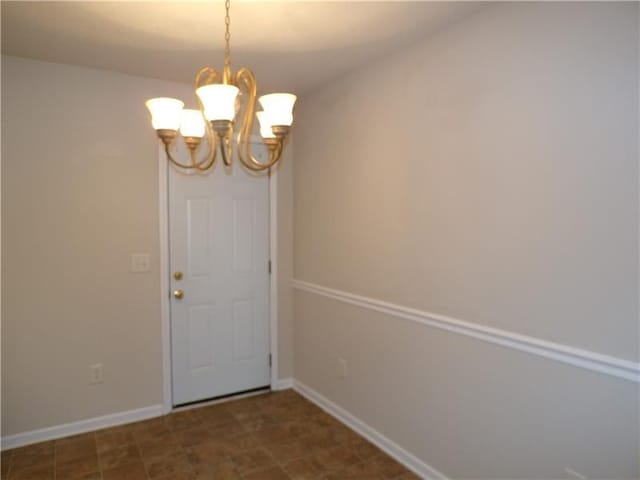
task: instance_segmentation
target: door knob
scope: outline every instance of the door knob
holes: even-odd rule
[[[183,278],[183,273],[180,271],[175,271],[173,275],[174,279],[179,281],[180,280]]]
[[[173,294],[176,299],[181,299],[184,297],[184,293],[182,289],[176,289],[178,290],[174,290]]]

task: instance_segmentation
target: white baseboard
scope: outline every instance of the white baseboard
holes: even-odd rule
[[[288,389],[293,388],[294,382],[295,381],[291,378],[286,378],[282,379],[279,379],[272,383],[271,385],[271,389],[275,391]]]
[[[48,440],[55,439],[108,427],[116,426],[156,417],[163,415],[163,405],[155,405],[147,407],[121,412],[46,428],[2,437],[0,444],[1,450],[5,450]]]
[[[426,480],[447,480],[446,476],[416,457],[412,454],[367,424],[300,381],[294,379],[293,386],[294,389],[309,400],[361,435],[389,455],[419,476]]]
[[[5,450],[31,444],[49,440],[109,427],[121,425],[160,416],[167,413],[163,405],[156,405],[137,409],[93,418],[80,421],[2,437],[0,444],[0,449]],[[292,388],[294,383],[292,378],[287,378],[283,379],[279,379],[271,385],[272,390],[277,391]]]

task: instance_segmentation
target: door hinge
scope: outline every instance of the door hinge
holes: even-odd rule
[[[268,273],[271,274],[272,272],[272,262],[270,259],[268,262]]]
[[[272,365],[272,354],[269,354],[268,361],[269,359],[269,366],[271,369]]]

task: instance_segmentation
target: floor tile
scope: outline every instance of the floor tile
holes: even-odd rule
[[[137,442],[138,447],[143,460],[148,457],[180,450],[181,448],[173,434],[169,432],[163,433],[156,436],[146,436],[141,440]]]
[[[320,477],[320,475],[327,471],[312,457],[307,457],[305,458],[300,458],[284,464],[283,466],[284,470],[288,473],[292,480],[314,480]]]
[[[182,473],[177,473],[171,474],[167,476],[160,477],[155,480],[201,480],[203,479],[199,479],[197,475],[193,472],[180,472]]]
[[[373,462],[368,462],[366,463],[360,463],[349,466],[343,470],[333,475],[336,479],[340,479],[361,480],[384,480],[386,478]]]
[[[417,480],[416,476],[363,438],[292,390],[287,390],[177,412],[165,416],[2,452],[1,480]]]
[[[292,440],[294,441],[279,443],[268,443],[264,445],[268,452],[269,452],[276,462],[281,463],[285,463],[306,456],[309,452],[304,442],[299,439]]]
[[[350,466],[361,462],[360,458],[355,453],[355,452],[348,447],[344,446],[335,447],[319,451],[314,454],[314,458],[328,471],[340,471]]]
[[[18,448],[13,450],[11,464],[11,468],[12,472],[38,466],[53,465],[55,458],[55,444],[53,441],[49,441]]]
[[[290,480],[290,478],[282,468],[276,466],[270,468],[259,470],[244,476],[244,480]]]
[[[204,464],[198,465],[193,468],[196,480],[242,480],[243,478],[238,471],[234,463],[230,459],[216,464]]]
[[[54,479],[54,464],[52,463],[47,465],[39,466],[32,467],[14,471],[12,468],[9,477],[10,480],[49,480]]]
[[[224,439],[233,436],[244,434],[247,432],[238,421],[234,420],[233,421],[220,425],[210,426],[209,431],[213,439]]]
[[[142,459],[148,474],[151,479],[155,479],[159,477],[166,476],[173,474],[187,473],[193,471],[186,455],[181,451],[174,451],[169,453],[165,453]]]
[[[78,434],[61,438],[56,440],[55,441],[56,446],[60,445],[75,444],[81,444],[86,442],[90,442],[95,440],[95,432],[85,432],[87,433]]]
[[[257,440],[263,443],[280,443],[288,441],[293,441],[297,437],[283,424],[276,424],[276,425],[265,428],[259,431],[254,432],[254,436],[258,439]]]
[[[191,447],[186,449],[187,458],[192,466],[217,464],[221,462],[229,459],[230,452],[226,444],[223,440],[212,440],[212,441]]]
[[[244,451],[256,448],[260,445],[257,439],[251,434],[246,433],[227,438],[219,441],[223,442],[226,448],[230,454],[237,454]]]
[[[197,409],[188,410],[182,411],[166,416],[166,423],[169,428],[173,431],[177,431],[195,427],[199,426],[203,423],[197,412]]]
[[[107,470],[103,470],[103,480],[149,480],[145,469],[142,462],[126,465]]]
[[[250,472],[272,466],[276,463],[274,460],[264,448],[255,448],[232,456],[231,459],[238,469],[239,472],[243,475]]]
[[[100,471],[99,467],[97,455],[95,454],[85,457],[75,458],[61,462],[56,461],[55,471],[56,473],[56,478],[61,479],[70,480],[79,478],[84,475]]]
[[[96,471],[84,474],[80,474],[77,476],[73,477],[73,480],[101,480],[103,479],[102,474],[100,471]],[[60,477],[56,476],[56,480],[60,480]]]
[[[12,461],[11,468],[12,472],[38,466],[54,465],[55,456],[53,452],[49,454],[35,455],[27,455],[16,456]]]
[[[200,426],[177,431],[174,435],[177,441],[182,447],[189,447],[208,442],[214,438],[212,433],[207,428]]]
[[[411,472],[398,462],[390,457],[385,455],[377,456],[373,461],[380,471],[384,474],[385,478],[390,479],[394,479],[402,475],[410,474]]]
[[[109,450],[104,451],[99,454],[99,462],[101,470],[109,469],[128,464],[140,462],[141,458],[138,449],[136,445],[121,445],[123,446],[113,448]]]
[[[411,472],[409,472],[395,478],[394,480],[420,480],[420,477],[416,475]]]
[[[96,455],[97,451],[95,438],[84,438],[62,443],[56,442],[55,453],[56,462],[65,462],[81,458],[90,457]]]
[[[235,418],[232,413],[221,407],[217,405],[213,405],[215,406],[204,407],[200,413],[200,417],[203,424],[212,427],[219,426],[234,422]]]
[[[354,440],[349,442],[348,444],[359,457],[363,460],[369,460],[377,456],[384,455],[382,451],[375,446],[369,442],[365,440],[360,437]]]
[[[113,428],[102,430],[96,432],[96,441],[98,454],[102,452],[126,445],[135,445],[135,440],[132,429],[120,427]]]

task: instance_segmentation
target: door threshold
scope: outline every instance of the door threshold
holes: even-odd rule
[[[233,393],[185,403],[172,406],[172,412],[188,410],[194,408],[217,404],[258,395],[271,391],[270,385],[260,387]]]

